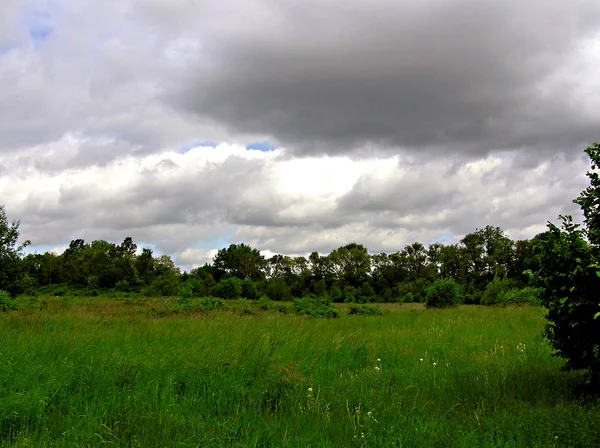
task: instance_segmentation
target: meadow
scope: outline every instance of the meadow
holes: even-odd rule
[[[164,313],[165,300],[149,299],[66,298],[22,299],[24,307],[19,311],[0,313],[0,445],[8,447],[86,447],[109,446],[138,447],[440,447],[600,447],[600,406],[576,391],[581,374],[562,371],[563,361],[555,357],[543,335],[544,310],[537,307],[504,307],[463,306],[441,310],[427,309],[417,304],[383,304],[384,316],[348,316],[344,304],[337,319],[320,319],[259,309],[246,303],[234,309],[208,312]]]

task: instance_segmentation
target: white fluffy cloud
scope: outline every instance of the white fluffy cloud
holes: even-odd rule
[[[569,202],[585,185],[585,160],[556,157],[525,168],[518,165],[514,154],[504,153],[462,163],[450,163],[443,158],[425,163],[402,156],[354,158],[342,155],[291,159],[284,148],[264,153],[236,145],[223,145],[215,147],[195,147],[184,153],[169,151],[151,155],[129,156],[103,165],[46,171],[36,167],[33,158],[27,163],[20,154],[3,158],[8,174],[0,180],[4,201],[11,214],[23,217],[22,235],[42,246],[57,245],[74,238],[119,240],[131,235],[136,241],[152,243],[160,253],[177,254],[177,261],[186,266],[202,264],[229,242],[244,241],[271,253],[306,253],[314,250],[326,252],[352,241],[366,244],[371,251],[395,251],[414,241],[452,240],[487,224],[500,225],[516,238],[529,237],[543,229],[544,223],[561,213],[575,210]],[[77,146],[76,139],[69,138],[63,144]]]

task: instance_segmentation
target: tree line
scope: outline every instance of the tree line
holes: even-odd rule
[[[212,263],[182,273],[168,255],[155,256],[150,247],[140,250],[130,236],[118,244],[100,239],[87,243],[82,239],[72,240],[64,253],[22,254],[28,242],[18,245],[19,222],[8,223],[4,209],[0,205],[0,288],[14,295],[22,294],[79,292],[94,295],[115,292],[159,296],[177,296],[184,292],[198,297],[210,295],[225,298],[256,298],[264,295],[274,300],[287,300],[308,295],[328,296],[335,302],[394,302],[398,301],[421,302],[425,300],[425,290],[438,279],[452,279],[461,287],[464,303],[479,303],[483,300],[494,300],[486,295],[490,284],[499,285],[502,290],[521,289],[530,285],[524,270],[538,270],[539,261],[530,249],[543,234],[531,240],[512,241],[500,227],[487,226],[468,234],[457,244],[434,243],[427,246],[417,241],[394,253],[369,254],[364,244],[352,243],[340,247],[325,256],[313,251],[308,257],[277,255],[266,258],[255,248],[243,243],[231,245],[218,251]]]

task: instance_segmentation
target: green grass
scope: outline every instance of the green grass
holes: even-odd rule
[[[348,316],[342,311],[339,319],[314,319],[268,311],[252,314],[227,311],[173,315],[157,319],[150,310],[162,301],[124,300],[119,301],[96,298],[60,298],[26,302],[23,311],[0,314],[0,446],[65,447],[108,446],[177,447],[357,447],[361,446],[450,447],[505,447],[600,446],[600,408],[596,404],[578,399],[572,391],[580,375],[561,371],[562,361],[551,356],[551,350],[541,335],[544,323],[542,309],[530,307],[495,308],[467,307],[445,310],[426,310],[419,305],[381,306],[391,312],[379,317]]]

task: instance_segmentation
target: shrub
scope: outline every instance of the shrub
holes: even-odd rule
[[[356,289],[352,286],[348,286],[344,287],[342,294],[344,303],[356,303]]]
[[[10,296],[7,291],[0,290],[0,312],[16,311],[21,309],[21,304],[15,299]]]
[[[194,285],[192,281],[188,280],[185,284],[181,289],[180,294],[180,298],[185,299],[189,299],[193,297],[194,295],[193,291]]]
[[[206,297],[198,299],[179,297],[173,305],[167,308],[170,312],[175,314],[181,312],[198,312],[205,313],[226,308],[227,304],[223,299],[215,297]]]
[[[276,307],[277,303],[266,296],[261,296],[256,303],[257,308],[262,311],[273,309]]]
[[[500,305],[534,305],[538,306],[541,305],[541,300],[540,298],[543,290],[540,288],[530,287],[526,287],[521,289],[515,288],[509,290],[502,294],[500,301]]]
[[[398,283],[395,288],[397,297],[402,298],[402,303],[409,302],[424,302],[426,299],[426,293],[427,287],[432,284],[426,279],[422,278],[418,278],[413,281],[406,281]]]
[[[291,291],[290,287],[286,284],[285,280],[281,278],[277,278],[270,281],[267,287],[266,295],[272,300],[276,300],[278,301],[291,299]]]
[[[451,307],[455,305],[459,302],[461,294],[461,287],[453,278],[437,279],[431,286],[427,288],[425,292],[426,296],[426,306],[429,307],[442,308]]]
[[[357,289],[356,298],[358,303],[364,303],[373,302],[376,296],[375,292],[373,288],[370,283],[364,283],[361,287]]]
[[[546,335],[559,355],[567,360],[569,369],[586,369],[590,374],[590,384],[600,388],[600,306],[598,296],[600,288],[600,143],[595,143],[585,150],[591,161],[591,170],[586,173],[591,184],[573,201],[580,206],[584,216],[584,226],[576,225],[571,216],[560,216],[563,221],[562,229],[550,223],[547,231],[535,237],[531,243],[530,257],[534,262],[534,271],[532,276],[544,290],[541,303],[548,309]]]
[[[325,318],[335,318],[339,317],[339,312],[328,298],[324,297],[310,296],[299,299],[294,299],[294,309],[296,314],[303,315],[310,317]]]
[[[130,292],[131,288],[129,282],[126,280],[119,280],[115,285],[115,290],[119,292]]]
[[[562,230],[551,224],[549,231],[534,237],[532,251],[540,261],[539,269],[532,274],[533,279],[543,288],[542,303],[548,310],[546,317],[548,321],[545,334],[559,355],[567,360],[567,367],[574,370],[585,369],[591,373],[592,380],[600,384],[600,307],[598,303],[598,292],[600,288],[600,280],[592,249],[583,237],[582,233],[573,222],[567,219]]]
[[[286,314],[290,314],[288,313],[294,312],[294,307],[286,304],[284,303],[277,303],[276,308],[278,312],[285,315]]]
[[[244,279],[241,284],[242,288],[241,296],[246,299],[253,300],[258,299],[260,295],[257,288],[256,284],[250,279]]]
[[[333,284],[330,290],[329,295],[333,302],[337,302],[336,303],[345,301],[344,300],[344,296],[341,289],[340,288],[337,284]]]
[[[247,299],[241,299],[235,304],[233,308],[235,312],[246,315],[256,315],[256,312],[248,301]]]
[[[383,310],[377,306],[373,305],[359,304],[350,304],[348,307],[348,315],[352,315],[375,316],[380,316],[384,314]]]
[[[227,303],[223,300],[219,298],[215,297],[206,297],[198,300],[199,306],[199,310],[206,312],[218,310],[227,308]]]
[[[483,305],[491,305],[502,304],[505,293],[512,289],[513,289],[514,283],[507,279],[500,279],[496,277],[488,284],[485,290],[482,295],[480,303]]]
[[[224,299],[232,299],[239,298],[242,294],[242,286],[241,281],[237,278],[233,277],[229,277],[229,278],[222,280],[214,286],[213,285],[212,292],[213,296],[218,297]]]
[[[179,279],[175,276],[169,275],[162,275],[153,280],[151,284],[143,289],[142,292],[143,296],[151,297],[178,296],[180,292],[180,287],[181,287]]]

